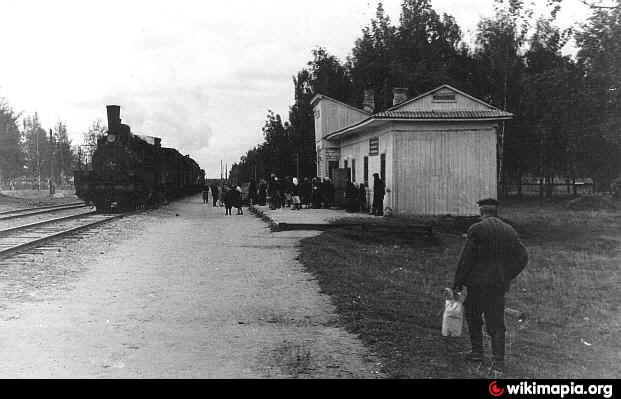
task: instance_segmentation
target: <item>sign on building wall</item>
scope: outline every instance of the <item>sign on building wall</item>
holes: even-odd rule
[[[326,159],[329,161],[339,161],[340,151],[339,149],[335,149],[330,148],[326,149]]]
[[[377,137],[375,138],[371,138],[369,141],[369,156],[374,156],[379,155],[379,138]]]

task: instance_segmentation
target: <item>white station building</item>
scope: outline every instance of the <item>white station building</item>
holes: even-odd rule
[[[483,198],[496,198],[497,192],[498,133],[502,122],[513,118],[513,114],[503,111],[448,85],[442,86],[411,99],[407,99],[407,89],[394,89],[394,107],[373,115],[374,101],[372,92],[366,91],[362,110],[321,94],[313,98],[318,177],[332,177],[335,168],[350,168],[353,183],[368,183],[369,195],[372,199],[373,174],[378,172],[386,184],[387,192],[384,203],[394,214],[441,215],[469,216],[478,214],[477,201]]]

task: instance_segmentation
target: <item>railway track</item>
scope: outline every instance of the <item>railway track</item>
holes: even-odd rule
[[[78,203],[74,203],[62,205],[47,206],[34,208],[30,208],[14,210],[10,211],[0,212],[0,222],[10,220],[17,219],[29,216],[40,215],[49,213],[53,213],[61,211],[85,208],[89,207],[82,202]]]
[[[98,214],[93,211],[54,218],[1,229],[0,232],[0,259],[2,259],[33,248],[41,246],[50,241],[69,236],[77,232],[91,228],[113,220],[121,218],[128,214],[118,214],[112,215]]]

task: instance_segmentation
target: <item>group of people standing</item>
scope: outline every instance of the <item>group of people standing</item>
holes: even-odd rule
[[[330,178],[305,178],[301,181],[295,177],[280,178],[273,173],[268,181],[261,179],[258,184],[251,180],[248,196],[250,203],[263,206],[268,205],[272,210],[287,207],[293,210],[329,208],[334,206],[336,190],[334,184]],[[367,196],[367,183],[356,184],[350,181],[346,184],[345,197],[345,207],[348,212],[367,212],[369,207]],[[383,216],[383,202],[386,191],[385,184],[378,174],[374,174],[372,212],[375,216]]]
[[[345,195],[345,204],[347,212],[364,212],[368,211],[366,186],[363,182],[356,186],[353,182],[349,181],[347,184]],[[386,188],[385,184],[378,174],[374,174],[373,193],[373,199],[371,205],[371,213],[376,216],[384,216],[384,210],[383,203],[386,192]]]
[[[328,178],[304,178],[302,182],[296,177],[279,178],[273,173],[268,180],[261,179],[258,184],[254,181],[250,182],[248,188],[248,203],[263,206],[268,205],[272,210],[287,207],[293,210],[329,208],[336,204],[335,197],[336,191],[334,183]],[[346,183],[344,203],[347,212],[366,212],[370,210],[373,215],[384,216],[383,200],[386,193],[386,185],[377,173],[373,175],[373,196],[372,203],[368,205],[367,190],[367,183],[356,184],[350,181]],[[238,215],[243,215],[242,202],[242,189],[239,185],[225,184],[213,184],[204,188],[203,193],[203,200],[205,204],[209,204],[209,197],[211,193],[213,207],[225,207],[225,215],[232,215],[231,209],[236,207]]]
[[[216,184],[212,184],[211,186],[205,186],[203,190],[203,200],[205,204],[209,204],[209,195],[211,191],[213,207],[225,207],[225,215],[232,215],[232,209],[234,206],[237,210],[237,215],[243,215],[242,200],[242,190],[240,186],[236,185],[224,184],[220,185]]]

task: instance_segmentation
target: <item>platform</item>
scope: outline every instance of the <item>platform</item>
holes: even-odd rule
[[[267,206],[253,205],[249,207],[250,211],[260,217],[270,225],[271,229],[275,231],[292,230],[324,230],[345,225],[351,226],[351,223],[342,224],[337,222],[339,219],[348,218],[359,218],[373,220],[377,217],[364,213],[349,213],[344,210],[334,209],[309,209],[293,210],[290,208],[283,208],[272,210]]]

